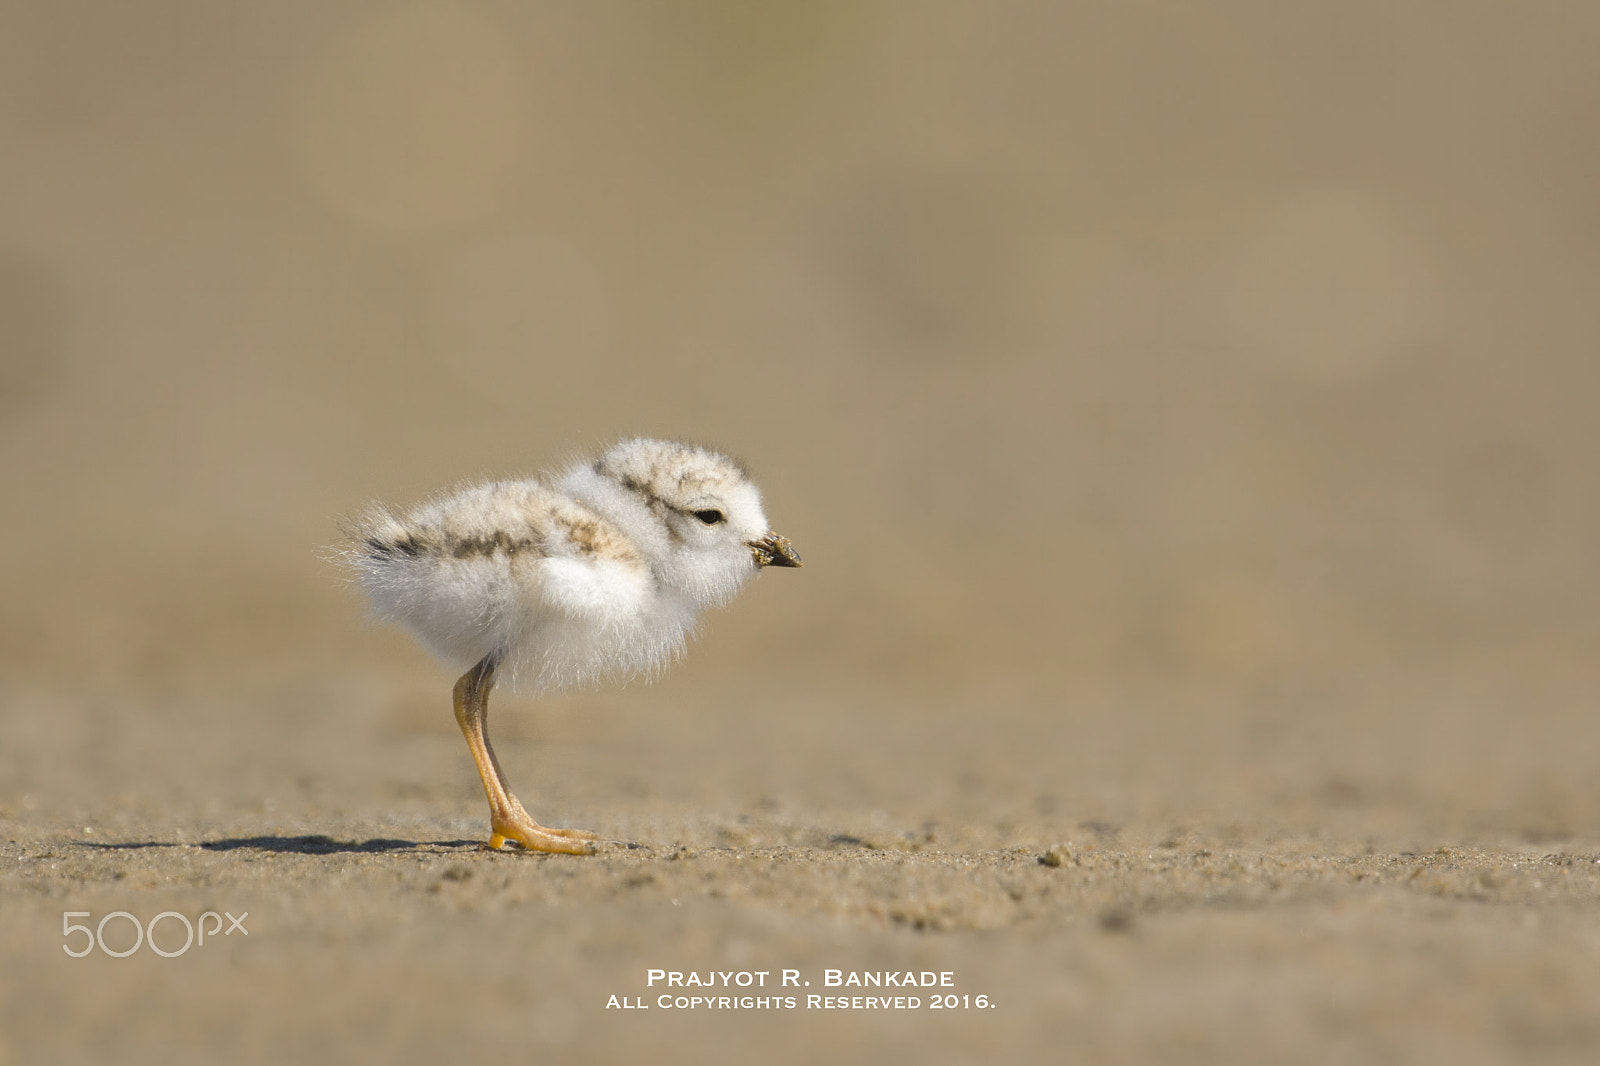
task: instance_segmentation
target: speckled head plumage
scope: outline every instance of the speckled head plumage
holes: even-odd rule
[[[594,462],[573,468],[560,483],[563,489],[617,523],[648,560],[661,585],[687,595],[700,606],[724,602],[762,565],[799,566],[799,556],[768,528],[759,491],[740,462],[696,445],[649,439],[629,439],[612,446]]]

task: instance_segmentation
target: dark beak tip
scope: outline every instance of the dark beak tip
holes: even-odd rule
[[[789,568],[800,568],[803,564],[800,557],[787,539],[772,532],[749,544],[759,567],[773,566]]]

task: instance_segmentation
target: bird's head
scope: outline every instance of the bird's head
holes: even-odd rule
[[[567,485],[623,527],[646,554],[659,580],[704,604],[723,601],[760,568],[767,566],[799,567],[802,561],[788,541],[768,528],[759,491],[740,464],[730,458],[690,444],[635,438],[614,445],[589,467],[572,472]]]

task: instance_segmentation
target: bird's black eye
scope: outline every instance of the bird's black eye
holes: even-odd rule
[[[707,525],[713,525],[721,523],[725,521],[725,516],[720,510],[712,509],[693,511],[695,517]]]

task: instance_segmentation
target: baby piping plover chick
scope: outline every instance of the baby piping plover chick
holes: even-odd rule
[[[354,547],[347,553],[378,614],[409,629],[430,651],[463,674],[454,687],[455,714],[481,775],[490,806],[491,848],[513,839],[530,850],[591,854],[593,832],[543,827],[531,818],[511,792],[487,737],[487,698],[498,677],[532,693],[661,671],[683,651],[701,609],[723,603],[765,566],[799,567],[802,562],[787,540],[768,529],[758,490],[735,461],[690,444],[632,438],[616,444],[595,461],[573,466],[552,484],[537,480],[495,481],[452,493],[399,514],[376,504],[353,531]]]

